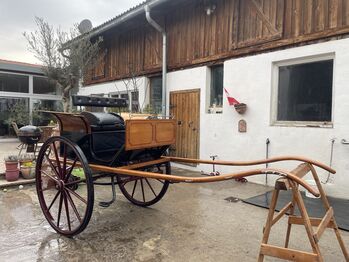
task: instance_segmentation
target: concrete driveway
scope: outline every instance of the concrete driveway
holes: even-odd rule
[[[25,186],[24,190],[12,189],[6,192],[0,192],[0,261],[181,261],[213,261],[217,262],[232,261],[256,261],[262,236],[262,230],[267,214],[267,210],[246,204],[240,201],[236,203],[229,202],[224,199],[230,197],[247,198],[264,192],[271,189],[263,186],[250,183],[243,184],[233,181],[227,181],[218,183],[189,185],[190,184],[177,184],[171,185],[165,197],[157,204],[149,208],[141,208],[131,204],[118,192],[118,201],[108,208],[102,208],[98,206],[97,201],[110,199],[110,190],[96,185],[96,198],[93,216],[88,226],[84,232],[72,239],[66,238],[59,235],[52,230],[41,213],[34,186]],[[344,261],[333,231],[326,231],[320,243],[326,261]],[[291,247],[310,251],[304,228],[296,225],[291,235]],[[282,245],[286,231],[286,219],[284,219],[272,230],[271,243]],[[345,242],[349,245],[349,232],[342,232]],[[175,169],[174,172],[183,174],[190,171]],[[267,257],[266,261],[279,261]]]

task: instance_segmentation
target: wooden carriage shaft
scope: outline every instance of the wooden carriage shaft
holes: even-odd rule
[[[93,164],[89,164],[90,168],[95,171],[110,173],[114,174],[140,177],[158,179],[174,182],[195,183],[216,182],[245,177],[261,174],[272,174],[281,176],[286,177],[297,183],[301,185],[314,195],[319,197],[319,192],[311,187],[300,178],[291,173],[290,172],[278,169],[256,169],[234,173],[217,176],[207,177],[191,177],[162,174],[152,172],[148,172],[137,170],[132,170],[132,168],[138,168],[145,167],[168,162],[171,162],[171,160],[177,160],[170,157],[164,157],[157,160],[127,166],[119,167],[112,167],[101,165]],[[224,162],[225,165],[236,165],[237,162]],[[259,164],[260,160],[255,162],[249,162],[248,161],[249,165],[255,164]],[[281,158],[275,158],[273,162],[280,161],[284,160]],[[202,160],[196,160],[196,162],[201,161],[205,163],[208,161]],[[291,158],[290,160],[299,160],[299,158]],[[321,164],[323,166],[330,171],[329,168]],[[246,161],[243,165],[248,165]],[[182,159],[179,160],[182,162]],[[312,162],[317,163],[310,160]]]
[[[303,180],[299,177],[288,171],[277,169],[256,169],[218,176],[204,177],[191,177],[162,174],[151,172],[147,172],[133,169],[151,166],[168,162],[178,162],[195,163],[210,164],[234,166],[246,166],[263,164],[267,162],[269,163],[290,160],[301,161],[324,169],[335,174],[335,170],[319,162],[309,159],[300,157],[288,156],[283,157],[277,157],[264,160],[251,161],[247,162],[217,161],[193,159],[170,157],[163,157],[159,159],[120,167],[113,167],[95,164],[89,164],[89,166],[93,171],[110,173],[118,175],[125,175],[139,177],[158,179],[174,182],[195,183],[217,182],[262,174],[270,174],[285,177],[303,186],[307,190],[315,196],[320,196],[320,193],[315,189],[310,186]],[[79,162],[75,165],[79,166]]]

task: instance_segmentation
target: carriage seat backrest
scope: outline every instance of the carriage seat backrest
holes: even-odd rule
[[[93,150],[96,154],[101,153],[113,152],[117,151],[124,145],[125,141],[125,127],[123,118],[117,114],[111,113],[84,112],[83,112],[81,114],[85,117],[90,125],[91,129],[91,145]]]
[[[108,131],[119,130],[123,130],[125,129],[124,122],[123,118],[120,116],[114,113],[89,112],[82,112],[81,114],[86,118],[90,125],[92,131]]]

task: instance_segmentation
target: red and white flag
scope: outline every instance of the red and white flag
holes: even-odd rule
[[[229,105],[231,106],[235,105],[240,104],[236,99],[231,96],[230,95],[228,91],[224,88],[225,93],[227,97]]]

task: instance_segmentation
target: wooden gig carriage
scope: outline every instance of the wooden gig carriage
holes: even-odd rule
[[[112,189],[112,200],[98,203],[105,208],[115,201],[115,185],[118,185],[124,196],[135,205],[146,207],[157,203],[165,194],[171,182],[197,183],[222,181],[261,174],[269,174],[281,176],[277,183],[264,232],[260,253],[259,261],[263,261],[265,255],[304,261],[323,261],[315,237],[319,237],[327,227],[333,228],[335,232],[346,260],[349,261],[348,255],[333,215],[333,211],[322,188],[316,172],[314,166],[324,169],[335,174],[333,169],[319,162],[299,157],[279,157],[256,161],[245,162],[216,161],[180,158],[166,156],[166,152],[170,145],[175,142],[177,121],[170,119],[124,120],[116,113],[99,113],[83,112],[79,114],[71,114],[59,112],[45,112],[52,114],[57,118],[60,128],[60,136],[51,137],[42,146],[37,159],[36,174],[36,185],[39,202],[45,217],[54,230],[63,235],[71,237],[82,232],[88,224],[92,214],[94,202],[94,185],[110,185]],[[237,166],[249,166],[282,161],[286,160],[300,161],[304,163],[292,171],[259,168],[225,175],[201,177],[187,177],[172,175],[170,162],[180,162]],[[288,211],[292,213],[297,204],[301,212],[301,217],[289,219],[285,248],[275,247],[267,244],[271,227]],[[327,211],[326,216],[322,220],[309,218],[299,193],[299,184],[316,196],[321,196]],[[298,251],[287,248],[291,224],[304,224],[314,253]],[[83,106],[124,107],[126,102],[121,99],[74,96],[73,100],[74,104]],[[286,189],[293,189],[293,199],[274,219],[274,212],[279,190]],[[302,178],[306,173],[311,172],[317,184],[319,191],[309,186]],[[314,224],[319,226],[316,232],[311,231]],[[284,188],[279,187],[284,184]]]

